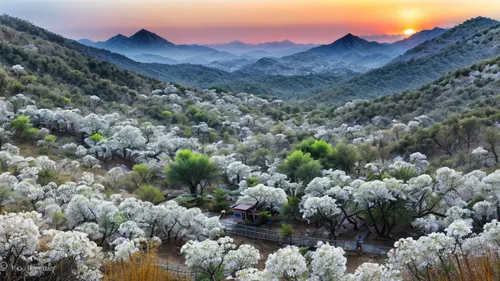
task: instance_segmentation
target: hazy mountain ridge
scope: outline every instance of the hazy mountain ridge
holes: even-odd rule
[[[189,63],[203,65],[230,72],[239,71],[246,74],[257,75],[281,75],[290,76],[305,75],[329,72],[342,68],[357,72],[364,72],[384,65],[411,47],[425,40],[437,35],[436,30],[419,32],[411,37],[391,45],[367,41],[351,34],[345,36],[328,45],[302,44],[297,44],[287,40],[279,42],[268,42],[257,44],[249,44],[239,41],[234,41],[224,44],[214,44],[205,46],[195,45],[176,45],[152,32],[142,29],[130,37],[119,34],[103,42],[93,42],[87,39],[78,40],[82,44],[93,47],[105,49],[123,54],[140,62],[175,64]]]
[[[284,75],[304,75],[327,72],[343,67],[355,72],[365,72],[371,69],[380,67],[388,63],[394,58],[402,54],[407,50],[425,41],[441,34],[441,29],[434,29],[430,31],[421,31],[405,39],[392,44],[380,43],[373,41],[368,41],[350,33],[330,44],[318,46],[310,49],[306,51],[283,57],[272,61],[268,59],[264,60],[260,60],[255,63],[243,67],[239,70],[250,74],[255,73],[274,75],[278,73]],[[274,64],[275,68],[271,67]]]
[[[218,44],[210,44],[205,46],[216,49],[216,50],[229,52],[234,54],[254,58],[262,58],[263,56],[274,57],[281,57],[308,50],[312,48],[321,45],[319,44],[311,44],[313,43],[305,44],[295,43],[289,40],[259,43],[260,44],[249,44],[236,40],[228,43]]]
[[[393,43],[391,45],[393,46],[405,48],[410,49],[426,41],[431,40],[441,35],[445,32],[446,32],[446,29],[436,27],[430,30],[423,30],[421,31],[416,33],[409,37]]]
[[[227,53],[222,53],[214,49],[205,46],[197,45],[177,45],[167,40],[156,34],[141,28],[141,30],[129,37],[119,34],[103,42],[93,42],[87,39],[76,40],[80,43],[92,47],[104,49],[119,53],[127,56],[131,58],[138,55],[147,54],[160,56],[180,62],[189,62],[190,59],[204,55],[208,61],[219,59],[223,56],[228,59],[232,59],[237,56]],[[216,56],[212,59],[209,59],[213,56]]]
[[[47,40],[72,48],[92,57],[103,59],[122,67],[163,81],[184,83],[191,86],[200,87],[220,86],[233,91],[244,91],[259,94],[267,94],[279,96],[285,99],[304,100],[317,93],[322,93],[315,98],[330,103],[357,98],[369,98],[418,87],[437,78],[447,72],[497,55],[499,51],[497,31],[493,28],[488,29],[448,47],[432,55],[406,62],[396,62],[360,75],[356,76],[359,71],[354,71],[346,65],[328,70],[324,73],[316,74],[282,76],[277,70],[271,75],[267,75],[262,69],[252,72],[246,67],[232,67],[231,63],[218,66],[227,68],[234,73],[213,68],[190,64],[181,64],[174,66],[155,63],[140,63],[121,55],[106,50],[89,47],[73,42],[39,28],[11,22],[9,24],[28,31]],[[278,66],[287,71],[287,64],[279,65],[280,61],[267,58],[259,62],[265,65]],[[344,49],[350,50],[365,43],[354,38],[350,44],[338,44]],[[461,30],[467,29],[468,24],[477,29],[476,21],[483,21],[482,17],[459,25]],[[440,36],[445,36],[452,28]]]
[[[244,92],[278,96],[284,99],[300,100],[313,94],[319,93],[321,89],[328,85],[336,84],[349,79],[357,75],[359,73],[346,69],[337,69],[326,73],[311,75],[295,75],[289,76],[277,75],[273,76],[265,75],[253,76],[242,72],[236,71],[232,73],[218,69],[194,64],[183,64],[169,65],[157,63],[140,63],[121,55],[107,50],[90,47],[75,42],[71,43],[72,47],[89,56],[99,58],[108,61],[126,69],[163,81],[180,83],[194,87],[204,87],[219,86],[234,92]]]
[[[425,55],[405,61],[396,61],[380,68],[369,71],[341,84],[326,89],[319,95],[314,98],[323,101],[344,101],[359,98],[374,98],[378,96],[386,95],[412,88],[416,88],[426,83],[431,82],[447,72],[473,64],[479,61],[495,57],[500,55],[500,25],[491,26],[491,24],[489,29],[483,29],[469,37],[454,43],[433,53]],[[472,30],[476,30],[476,26],[477,21],[483,21],[483,18],[477,18],[466,22],[460,26],[454,27],[431,41],[440,41],[446,39],[448,35],[456,32],[456,30],[463,30],[470,26]],[[427,45],[429,41],[425,41],[422,45]],[[422,44],[415,48],[420,49]]]
[[[477,17],[466,21],[458,25],[443,32],[441,35],[422,43],[419,46],[409,50],[402,55],[394,59],[394,61],[407,61],[413,58],[417,58],[438,52],[443,49],[451,45],[464,40],[477,33],[494,25],[498,24],[498,21],[483,17]]]
[[[196,64],[207,65],[213,62],[220,62],[244,59],[252,60],[264,57],[281,57],[306,50],[319,45],[315,44],[296,44],[288,40],[277,42],[268,42],[257,44],[247,44],[240,41],[235,41],[225,44],[201,45],[189,45],[185,44],[177,45],[152,32],[142,29],[130,37],[119,34],[101,42],[94,42],[88,39],[81,39],[76,41],[87,46],[104,49],[119,53],[132,58],[143,55],[147,55],[162,56],[155,62],[172,64],[181,63],[192,63]],[[170,62],[164,58],[174,60]]]

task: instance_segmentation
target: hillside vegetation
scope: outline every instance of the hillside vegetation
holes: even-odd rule
[[[334,103],[356,99],[369,99],[402,91],[408,89],[416,88],[424,84],[439,78],[443,74],[472,64],[478,61],[499,56],[500,50],[498,46],[500,42],[500,29],[498,24],[492,26],[493,21],[488,21],[490,24],[480,31],[471,36],[466,37],[442,48],[405,61],[395,62],[360,75],[344,83],[339,84],[324,90],[314,98],[316,100],[330,103]],[[449,30],[442,35],[432,40],[431,42],[440,42],[449,36],[449,34],[455,34],[454,29],[460,29],[465,28],[463,25]],[[467,26],[471,25],[476,28],[475,22],[484,20],[480,18],[462,24]],[[418,49],[420,45],[414,48]]]
[[[137,63],[106,51],[83,46],[17,19],[2,15],[0,22],[0,259],[9,266],[0,269],[1,280],[186,280],[185,275],[195,274],[200,280],[220,281],[231,278],[241,281],[330,281],[495,280],[499,278],[500,224],[500,104],[497,97],[500,86],[500,57],[491,58],[457,70],[415,90],[372,100],[357,100],[329,107],[325,104],[291,105],[276,97],[261,97],[246,93],[233,93],[219,87],[197,89],[142,76],[95,57],[109,56],[119,62],[161,76],[163,65]],[[250,205],[252,213],[241,223],[269,233],[280,230],[280,237],[269,244],[290,244],[271,253],[268,245],[242,243],[225,232],[221,219],[233,211],[230,205]],[[499,29],[490,28],[462,44],[455,44],[459,51],[496,42]],[[378,263],[364,262],[348,273],[347,267],[353,248],[349,245],[356,245],[356,254],[371,251],[369,258],[387,249],[387,256],[379,256]],[[298,241],[293,236],[308,237]]]

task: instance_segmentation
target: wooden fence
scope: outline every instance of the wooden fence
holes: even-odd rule
[[[341,248],[347,251],[356,251],[356,241],[342,240],[331,240],[314,237],[298,236],[283,237],[279,231],[272,230],[238,224],[225,224],[224,226],[226,235],[229,234],[237,235],[274,242],[278,244],[287,244],[296,245],[300,247],[315,247],[319,241]],[[383,254],[387,254],[391,247],[364,244],[362,247],[364,253]]]
[[[180,265],[173,263],[164,263],[166,264],[162,264],[162,268],[167,272],[173,276],[174,280],[183,281],[194,281],[198,280],[198,273],[196,272],[191,271],[186,268],[180,266]]]

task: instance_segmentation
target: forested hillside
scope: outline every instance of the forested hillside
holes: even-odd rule
[[[434,50],[428,54],[426,53],[406,61],[395,62],[360,75],[347,82],[335,85],[321,92],[315,99],[319,101],[332,103],[361,98],[369,99],[402,91],[406,89],[416,88],[426,83],[431,82],[447,72],[470,65],[478,61],[498,56],[500,52],[498,45],[500,41],[500,28],[499,24],[493,25],[494,21],[488,21],[488,25],[482,30],[471,36],[465,36],[449,45],[445,45],[442,49]],[[455,28],[460,30],[470,26],[476,29],[476,22],[485,20],[480,18],[465,23],[461,26],[450,29],[442,35],[432,40],[431,42],[440,42],[451,34],[455,34]],[[428,45],[424,41],[423,46]],[[421,48],[418,45],[415,49]]]
[[[149,78],[121,68],[126,67],[156,77],[173,70],[163,65],[141,64],[112,53],[75,43],[17,19],[1,16],[0,27],[0,260],[10,266],[0,269],[0,280],[138,280],[184,280],[193,278],[216,281],[233,278],[239,281],[316,281],[497,280],[500,275],[500,211],[500,133],[499,122],[500,56],[458,69],[418,89],[391,96],[340,103],[345,98],[327,101],[339,104],[329,107],[327,103],[290,104],[276,97],[229,92],[221,88],[197,89]],[[461,43],[443,49],[435,55],[480,58],[486,49],[494,57],[500,28],[490,28]],[[305,76],[302,88],[314,87],[315,81]],[[290,87],[289,79],[280,76],[279,87]],[[187,68],[192,76],[200,76],[196,69]],[[105,57],[119,66],[96,58]],[[270,82],[261,77],[262,88]],[[449,60],[449,65],[458,66],[457,60]]]

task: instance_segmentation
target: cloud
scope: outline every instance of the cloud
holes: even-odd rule
[[[401,34],[395,34],[391,35],[385,34],[381,34],[383,35],[369,35],[359,36],[362,38],[369,41],[376,41],[382,43],[392,43],[401,40],[405,38],[405,36]]]

